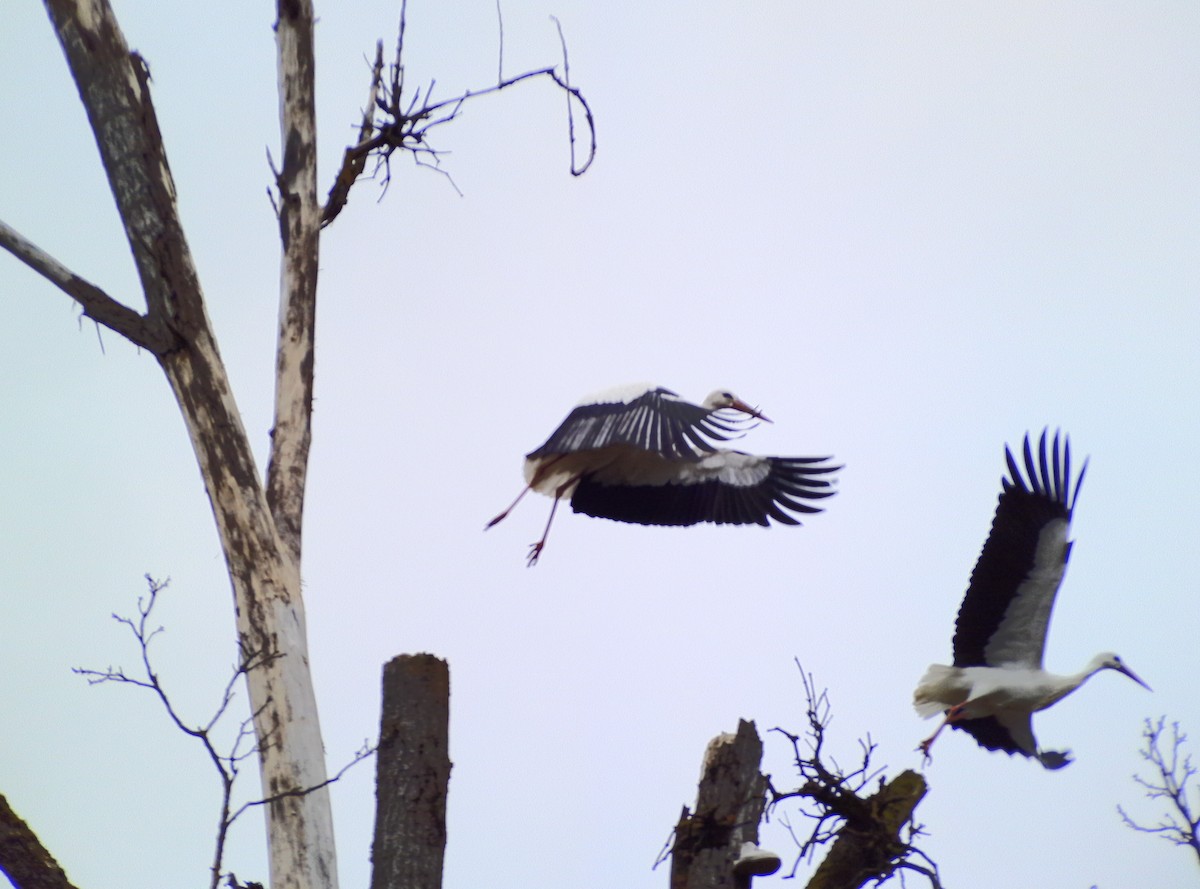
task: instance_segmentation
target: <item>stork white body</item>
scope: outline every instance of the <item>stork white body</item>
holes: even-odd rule
[[[1043,431],[1036,461],[1027,435],[1024,444],[1025,478],[1008,448],[1006,454],[1010,477],[1004,479],[992,530],[978,560],[958,615],[953,666],[931,665],[914,692],[914,707],[923,718],[945,712],[944,722],[919,748],[928,757],[931,746],[946,724],[967,731],[985,748],[1035,758],[1048,769],[1058,769],[1070,763],[1069,751],[1041,751],[1033,734],[1031,716],[1064,698],[1100,670],[1114,669],[1148,688],[1113,652],[1097,654],[1079,674],[1057,675],[1042,669],[1046,636],[1056,594],[1063,578],[1072,545],[1068,538],[1069,524],[1087,462],[1072,485],[1069,443],[1060,444],[1057,433],[1050,451]]]
[[[593,516],[646,525],[689,525],[699,523],[769,525],[769,518],[784,524],[800,524],[790,513],[815,513],[822,510],[808,502],[830,497],[834,492],[826,476],[840,468],[828,464],[829,458],[762,457],[713,445],[741,435],[748,418],[770,419],[726,390],[713,391],[699,406],[688,402],[666,388],[642,384],[604,391],[581,401],[543,445],[526,455],[524,467],[526,486],[510,507],[490,522],[487,528],[504,519],[529,489],[555,498],[543,537],[531,547],[528,564],[535,564],[545,544],[559,499],[569,497],[574,511]]]

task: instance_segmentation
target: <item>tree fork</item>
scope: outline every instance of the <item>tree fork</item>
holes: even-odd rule
[[[312,114],[312,8],[305,0],[280,3],[278,33],[286,163],[280,177],[284,247],[275,431],[272,442],[269,496],[260,479],[207,314],[199,281],[178,214],[174,188],[150,94],[148,65],[128,47],[107,0],[45,0],[89,119],[141,280],[148,311],[136,331],[120,331],[140,345],[151,341],[183,414],[214,513],[232,583],[242,650],[269,653],[264,665],[246,674],[265,794],[276,799],[267,807],[272,889],[337,889],[337,873],[323,747],[308,661],[304,612],[300,592],[300,526],[310,426],[313,330],[319,213],[315,198],[315,152]]]

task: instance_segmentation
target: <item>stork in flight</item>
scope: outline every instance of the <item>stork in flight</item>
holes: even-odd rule
[[[689,403],[670,390],[652,385],[635,385],[606,391],[580,401],[544,444],[526,455],[524,464],[525,488],[507,509],[488,523],[488,529],[505,518],[530,489],[555,498],[542,538],[531,546],[527,565],[535,565],[544,547],[559,500],[569,496],[574,512],[636,524],[683,526],[699,523],[769,525],[768,519],[795,526],[801,523],[789,513],[818,513],[822,509],[805,501],[816,501],[833,495],[832,483],[824,477],[842,467],[828,464],[829,458],[762,457],[713,445],[739,436],[750,418],[772,422],[759,411],[725,390],[714,391],[699,405]]]
[[[1099,671],[1111,668],[1149,689],[1115,653],[1099,653],[1078,674],[1056,675],[1042,669],[1046,635],[1057,590],[1063,578],[1072,544],[1068,537],[1069,525],[1086,467],[1086,460],[1072,486],[1069,442],[1056,434],[1048,454],[1046,430],[1042,432],[1036,460],[1027,434],[1024,443],[1025,477],[1007,446],[1008,478],[1002,479],[1002,490],[990,533],[977,562],[957,618],[953,647],[953,666],[931,665],[914,692],[914,707],[923,718],[946,712],[942,724],[919,748],[928,760],[932,743],[947,724],[970,733],[982,747],[1035,758],[1047,769],[1059,769],[1072,761],[1068,751],[1041,751],[1032,730],[1031,714],[1054,705]]]

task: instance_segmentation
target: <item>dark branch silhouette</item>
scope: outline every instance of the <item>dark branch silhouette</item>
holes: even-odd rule
[[[1200,813],[1194,809],[1188,799],[1189,791],[1200,797],[1200,783],[1194,780],[1200,771],[1192,762],[1191,755],[1185,752],[1187,737],[1177,721],[1171,724],[1171,737],[1169,745],[1165,742],[1164,735],[1166,724],[1164,715],[1155,722],[1146,718],[1142,735],[1146,744],[1139,754],[1151,767],[1154,773],[1149,779],[1135,773],[1133,780],[1144,789],[1146,797],[1152,800],[1163,800],[1168,810],[1153,824],[1142,823],[1130,816],[1120,804],[1117,808],[1124,823],[1133,830],[1159,836],[1175,845],[1190,847],[1200,862]]]
[[[768,775],[769,815],[783,802],[790,799],[802,800],[797,812],[811,823],[806,835],[786,814],[779,818],[800,849],[789,876],[794,878],[802,860],[811,862],[817,849],[830,844],[830,849],[807,884],[808,889],[854,889],[868,882],[881,883],[899,872],[912,871],[925,877],[933,889],[942,889],[936,864],[911,842],[922,830],[912,821],[913,811],[928,789],[923,778],[909,769],[887,782],[884,768],[871,764],[877,746],[869,737],[859,740],[858,764],[848,772],[825,750],[826,734],[832,717],[827,690],[818,693],[811,674],[805,672],[797,660],[806,696],[808,726],[802,735],[778,727],[771,730],[789,739],[802,783],[796,790],[782,791],[776,788]],[[874,794],[868,788],[877,783]]]
[[[346,205],[350,189],[364,172],[368,157],[376,160],[370,177],[382,180],[381,199],[391,181],[391,158],[396,151],[408,152],[418,166],[426,167],[444,175],[457,192],[461,194],[449,173],[440,165],[445,152],[434,147],[429,138],[432,129],[457,119],[467,101],[506,89],[536,78],[548,79],[566,94],[570,151],[570,173],[580,177],[595,159],[596,139],[594,118],[589,104],[579,89],[571,85],[566,43],[560,22],[554,18],[562,49],[562,73],[554,65],[503,78],[503,20],[498,8],[501,42],[497,84],[476,90],[467,90],[456,96],[436,102],[432,99],[437,80],[432,80],[424,90],[419,86],[407,93],[403,53],[406,30],[406,3],[402,1],[395,58],[384,82],[382,64],[382,43],[377,44],[369,94],[370,103],[364,111],[357,143],[345,149],[342,165],[322,211],[322,227],[331,223]],[[576,107],[582,110],[588,127],[588,147],[583,160],[579,159],[575,126]]]

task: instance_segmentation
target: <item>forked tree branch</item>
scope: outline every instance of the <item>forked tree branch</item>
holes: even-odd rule
[[[0,246],[56,286],[79,304],[85,316],[123,336],[136,345],[158,355],[173,347],[176,341],[165,328],[151,324],[147,318],[114,299],[100,288],[75,273],[0,220]]]
[[[296,417],[311,406],[311,322],[315,309],[319,208],[315,193],[315,131],[311,113],[313,84],[312,9],[310,0],[279,0],[276,27],[284,137],[279,208],[285,255],[275,435],[272,445],[271,496],[263,485],[206,310],[199,280],[178,212],[175,190],[151,95],[149,69],[142,57],[130,51],[108,0],[44,0],[92,129],[136,265],[157,343],[173,335],[179,346],[155,353],[181,410],[213,510],[233,590],[239,637],[244,651],[270,651],[283,655],[246,674],[264,786],[273,794],[323,785],[327,776],[315,694],[309,669],[298,552],[309,429],[308,417]],[[337,872],[329,794],[309,791],[266,808],[272,889],[337,889]]]
[[[860,759],[856,767],[846,772],[825,750],[826,734],[832,715],[826,690],[818,693],[811,674],[806,674],[798,662],[807,702],[807,729],[803,735],[775,728],[790,741],[802,785],[794,791],[778,791],[768,778],[769,813],[786,799],[801,798],[800,814],[812,823],[808,836],[802,839],[789,820],[780,819],[800,848],[790,876],[794,877],[801,861],[812,859],[817,849],[832,844],[806,886],[810,889],[855,889],[869,882],[882,883],[897,872],[911,871],[923,875],[933,889],[941,889],[937,865],[911,843],[921,829],[912,822],[914,809],[928,790],[923,778],[909,769],[887,782],[882,768],[873,767],[871,760],[877,746],[868,738],[859,741]],[[867,787],[877,783],[877,789],[871,794]]]
[[[341,166],[322,212],[322,225],[328,225],[346,205],[350,189],[364,171],[368,157],[375,157],[374,177],[382,172],[384,193],[390,183],[390,161],[396,151],[408,152],[419,166],[429,167],[450,177],[440,165],[442,153],[428,141],[432,130],[457,118],[467,101],[506,89],[535,78],[547,78],[566,94],[570,153],[570,173],[579,177],[592,165],[596,151],[595,118],[583,92],[571,85],[566,43],[560,22],[554,18],[562,49],[562,74],[553,65],[507,78],[503,78],[503,19],[499,15],[501,47],[497,84],[476,90],[467,90],[452,98],[436,102],[431,101],[435,80],[423,93],[420,86],[410,95],[406,89],[403,52],[406,29],[406,3],[402,1],[395,60],[391,66],[387,84],[381,79],[382,47],[377,43],[376,63],[372,70],[370,93],[374,107],[365,111],[357,143],[345,149]],[[575,126],[576,105],[583,112],[588,131],[588,147],[583,161],[579,159]],[[379,116],[369,121],[368,116],[377,112]]]
[[[354,152],[353,147],[348,147],[344,153],[342,165],[331,188],[322,212],[321,227],[329,225],[339,214],[347,203],[350,189],[365,170],[368,155]],[[369,140],[374,133],[374,115],[383,85],[383,43],[381,39],[376,46],[376,54],[372,69],[369,93],[358,131],[357,145]]]

